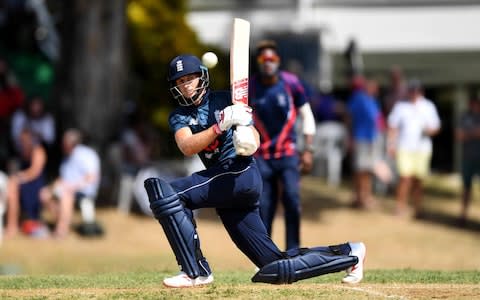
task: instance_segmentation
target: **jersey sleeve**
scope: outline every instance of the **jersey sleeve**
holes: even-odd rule
[[[294,104],[296,108],[302,107],[306,102],[307,104],[308,100],[305,88],[297,76],[292,73],[286,72],[282,72],[281,75],[286,84],[291,91],[292,94],[294,99]]]
[[[180,129],[184,127],[188,127],[188,119],[182,112],[178,110],[175,110],[170,114],[169,119],[169,126],[170,128],[174,133]]]

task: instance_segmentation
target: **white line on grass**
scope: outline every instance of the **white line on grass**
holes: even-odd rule
[[[361,292],[372,295],[382,297],[389,299],[391,298],[394,299],[409,299],[405,297],[398,295],[390,295],[380,292],[368,289],[358,287],[340,286],[340,288],[348,289]]]

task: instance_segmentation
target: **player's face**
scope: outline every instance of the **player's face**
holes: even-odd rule
[[[197,92],[196,88],[198,87],[200,78],[200,74],[190,74],[179,78],[175,82],[181,93],[185,98],[192,98],[195,94]]]
[[[268,49],[265,49],[259,54],[257,58],[257,62],[259,69],[260,72],[264,75],[269,76],[273,76],[277,73],[279,66],[280,62],[280,58],[276,52],[275,50],[266,48]]]

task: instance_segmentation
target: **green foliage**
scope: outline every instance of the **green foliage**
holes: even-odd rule
[[[165,137],[169,135],[167,119],[170,111],[176,104],[172,100],[166,80],[168,64],[173,57],[182,53],[190,53],[200,57],[205,51],[215,51],[222,63],[228,61],[227,56],[218,49],[214,47],[202,44],[199,40],[195,32],[186,22],[187,5],[185,0],[171,0],[167,1],[149,0],[129,0],[127,7],[131,69],[133,73],[129,78],[135,78],[137,83],[133,94],[140,107],[150,118],[154,125],[160,129]],[[221,63],[214,69],[210,71],[212,88],[228,88],[229,79],[227,75],[228,64]],[[171,140],[161,153],[168,155],[178,151],[175,147],[171,147]]]

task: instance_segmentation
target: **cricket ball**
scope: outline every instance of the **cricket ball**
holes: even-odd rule
[[[202,62],[208,69],[213,68],[217,65],[218,61],[218,59],[215,53],[211,52],[207,52],[203,54],[202,58]]]

